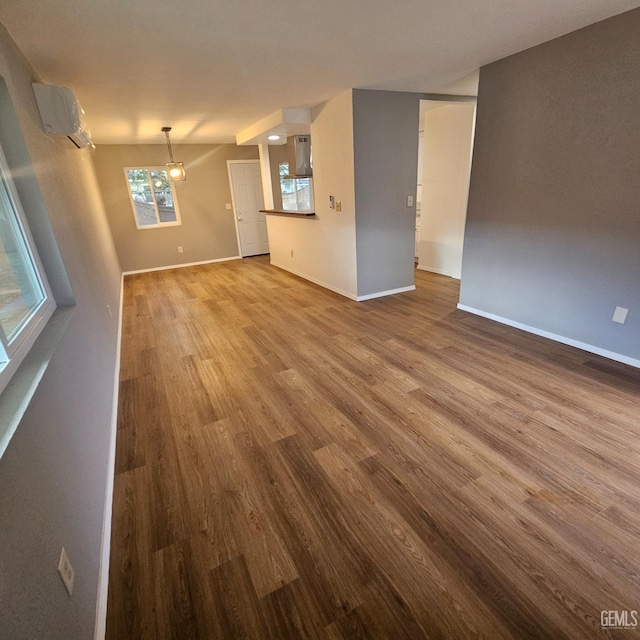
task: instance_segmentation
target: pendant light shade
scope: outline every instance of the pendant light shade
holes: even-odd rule
[[[162,131],[165,133],[170,161],[165,166],[168,176],[171,181],[182,181],[186,180],[186,174],[183,162],[175,162],[173,156],[169,133],[171,131],[171,127],[162,127]]]
[[[184,167],[184,163],[180,162],[168,162],[165,166],[169,176],[170,180],[175,181],[182,181],[186,180],[186,175]]]

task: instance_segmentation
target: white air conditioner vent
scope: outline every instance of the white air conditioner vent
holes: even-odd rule
[[[78,148],[84,148],[92,146],[91,135],[84,119],[84,112],[79,102],[72,91],[65,87],[36,83],[32,83],[33,89],[45,132],[51,135],[66,136]]]

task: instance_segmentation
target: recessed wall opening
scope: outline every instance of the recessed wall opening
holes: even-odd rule
[[[429,100],[420,100],[420,119],[416,208],[416,237],[415,254],[418,269],[430,271],[459,279],[461,274],[463,245],[475,123],[476,101]]]

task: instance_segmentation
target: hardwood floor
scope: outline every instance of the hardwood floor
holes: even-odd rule
[[[634,630],[601,630],[600,610],[640,610],[640,372],[455,310],[457,281],[417,271],[417,291],[357,304],[273,267],[264,257],[126,277],[125,304],[107,634],[108,639],[273,639],[570,638],[639,637]]]

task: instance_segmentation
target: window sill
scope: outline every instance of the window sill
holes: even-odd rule
[[[53,314],[18,368],[5,389],[0,395],[0,458],[1,458],[18,426],[45,372],[58,344],[68,327],[74,308],[70,307],[56,309]]]

